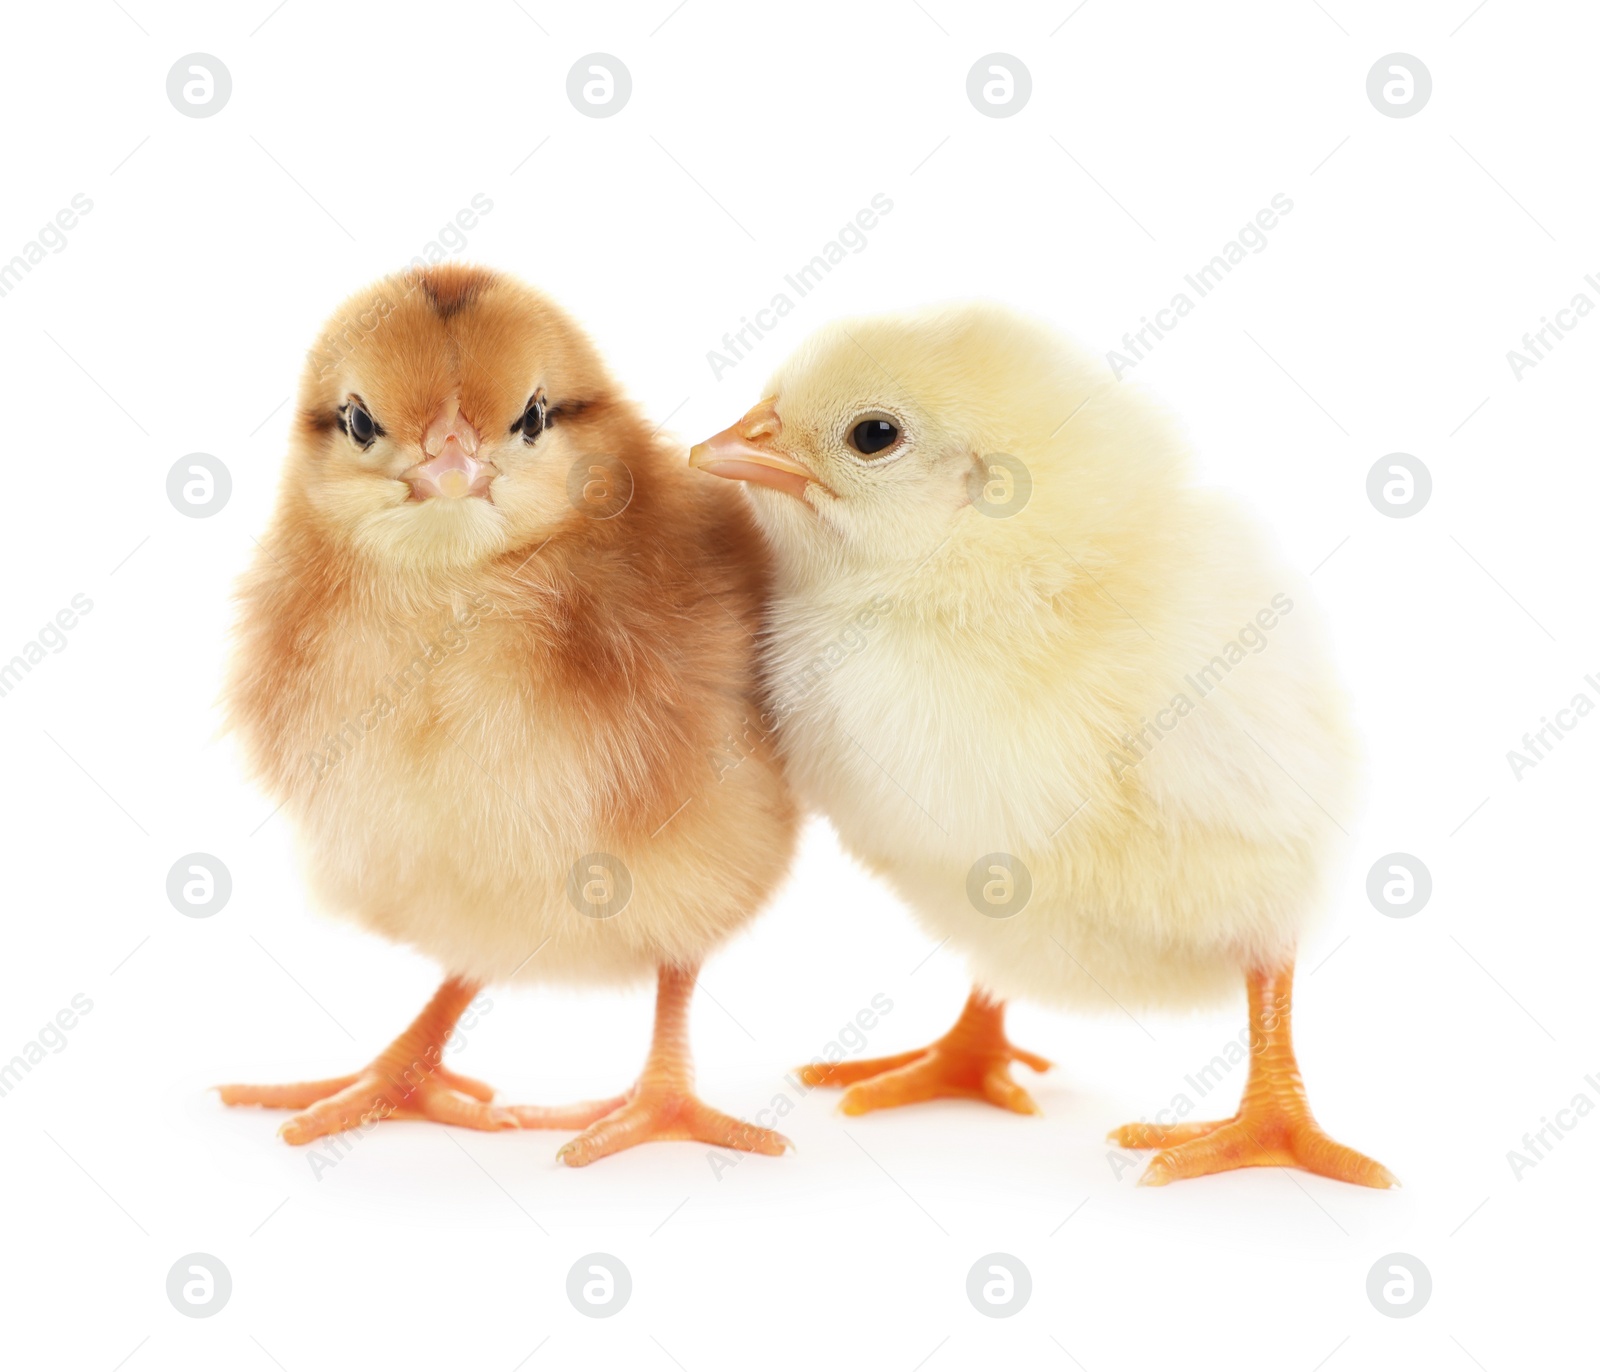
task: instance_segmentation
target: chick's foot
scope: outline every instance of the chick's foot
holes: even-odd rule
[[[1048,1060],[1011,1044],[1004,1033],[1004,1005],[974,989],[957,1023],[941,1038],[927,1048],[885,1057],[833,1064],[812,1064],[800,1069],[800,1077],[807,1085],[846,1086],[839,1108],[850,1115],[942,1098],[978,1099],[1021,1114],[1038,1114],[1038,1108],[1028,1092],[1013,1080],[1009,1066],[1015,1060],[1042,1074],[1052,1066]]]
[[[227,1085],[217,1088],[225,1104],[294,1109],[301,1112],[280,1126],[279,1133],[289,1144],[306,1144],[322,1136],[361,1127],[380,1119],[420,1119],[484,1130],[517,1128],[519,1122],[511,1109],[489,1105],[495,1093],[492,1087],[442,1066],[443,1048],[478,987],[453,977],[445,982],[415,1021],[375,1061],[358,1073],[336,1078],[283,1085]]]
[[[558,1160],[577,1168],[638,1144],[655,1141],[690,1140],[775,1157],[793,1145],[780,1133],[744,1123],[703,1103],[694,1093],[688,1034],[688,1005],[695,985],[696,971],[664,966],[660,971],[654,1036],[646,1066],[634,1088],[611,1109],[558,1151]]]
[[[774,1131],[750,1125],[709,1106],[681,1087],[649,1081],[647,1075],[623,1105],[589,1127],[559,1150],[558,1160],[577,1168],[637,1144],[656,1141],[689,1140],[726,1148],[777,1156],[793,1146],[786,1137]]]
[[[1172,1181],[1251,1166],[1292,1167],[1355,1184],[1384,1189],[1399,1183],[1383,1165],[1329,1138],[1312,1116],[1293,1051],[1290,1030],[1292,968],[1276,973],[1250,972],[1251,1069],[1238,1113],[1226,1120],[1165,1125],[1130,1124],[1113,1131],[1109,1139],[1128,1149],[1158,1149],[1140,1180],[1140,1185],[1163,1185]]]

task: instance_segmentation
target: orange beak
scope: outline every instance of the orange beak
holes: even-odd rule
[[[769,398],[759,403],[735,424],[692,448],[689,455],[689,465],[727,479],[765,486],[797,498],[803,498],[807,485],[817,480],[810,471],[766,446],[783,431],[775,400]]]

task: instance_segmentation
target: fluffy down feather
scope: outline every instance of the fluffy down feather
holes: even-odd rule
[[[1153,401],[1042,325],[995,306],[973,305],[837,324],[809,340],[765,388],[777,416],[759,446],[810,474],[801,498],[757,483],[746,488],[776,558],[768,665],[789,777],[805,800],[831,817],[847,849],[896,888],[935,939],[949,939],[993,992],[1094,1007],[1197,1003],[1237,993],[1241,969],[1285,966],[1313,915],[1354,794],[1355,755],[1344,706],[1307,591],[1230,499],[1195,486],[1184,441]],[[1012,854],[1031,875],[1032,895],[1023,913],[996,919],[968,888],[1008,877],[980,859]],[[862,456],[848,437],[865,417],[888,418],[902,433],[890,450]],[[1002,514],[1031,482],[1022,509]]]
[[[776,756],[756,725],[764,705],[753,648],[769,571],[762,545],[737,494],[692,475],[615,386],[588,340],[564,313],[523,285],[478,268],[439,267],[388,278],[345,304],[324,331],[306,363],[277,513],[239,593],[238,646],[226,695],[228,718],[256,775],[296,828],[313,892],[329,908],[430,955],[463,980],[542,979],[606,982],[646,977],[660,964],[690,967],[755,914],[787,869],[796,820]],[[422,459],[427,426],[453,396],[498,471],[487,499],[415,500],[400,474]],[[619,858],[632,878],[632,897],[622,917],[588,918],[567,897],[577,859],[598,852]],[[363,451],[342,426],[340,408],[356,396],[383,432]],[[534,394],[544,392],[551,423],[531,446],[513,428]]]

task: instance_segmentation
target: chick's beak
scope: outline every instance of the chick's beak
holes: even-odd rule
[[[802,499],[807,485],[817,479],[808,469],[772,450],[768,444],[782,432],[782,424],[773,399],[768,399],[753,407],[740,421],[690,449],[689,465],[725,478],[765,486]]]
[[[460,411],[458,403],[453,397],[444,406],[424,435],[423,448],[429,459],[407,470],[403,478],[411,487],[413,498],[420,500],[440,496],[450,499],[487,495],[490,482],[497,473],[491,464],[478,460],[479,434]]]

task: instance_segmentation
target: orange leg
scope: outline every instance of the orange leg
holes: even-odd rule
[[[638,1144],[652,1141],[694,1140],[722,1147],[777,1156],[793,1145],[782,1134],[743,1123],[702,1103],[695,1094],[688,1034],[688,1010],[698,970],[663,966],[658,975],[658,994],[653,1039],[646,1065],[633,1089],[611,1109],[558,1151],[558,1159],[575,1168]],[[523,1108],[513,1107],[513,1114],[521,1116]]]
[[[1163,1185],[1171,1181],[1250,1166],[1294,1167],[1348,1182],[1382,1189],[1399,1183],[1382,1165],[1328,1137],[1313,1119],[1293,1050],[1291,1035],[1292,964],[1277,973],[1253,971],[1247,974],[1251,1036],[1251,1067],[1239,1110],[1229,1120],[1162,1125],[1131,1124],[1114,1131],[1109,1137],[1125,1149],[1159,1149],[1140,1180],[1140,1185]]]
[[[1040,1074],[1050,1069],[1050,1061],[1011,1044],[1004,1033],[1004,1005],[974,988],[956,1024],[941,1038],[927,1048],[880,1058],[830,1064],[812,1064],[800,1069],[801,1079],[808,1085],[847,1086],[839,1108],[852,1115],[944,1097],[978,1099],[1025,1115],[1039,1113],[1030,1095],[1010,1077],[1010,1063],[1017,1059]]]
[[[365,1069],[344,1077],[282,1085],[226,1085],[218,1088],[224,1104],[287,1108],[301,1111],[281,1126],[279,1133],[289,1144],[301,1144],[385,1118],[421,1119],[485,1130],[517,1128],[519,1122],[507,1109],[491,1106],[493,1088],[442,1066],[443,1049],[460,1017],[479,989],[475,984],[452,977],[444,982],[414,1022]]]

